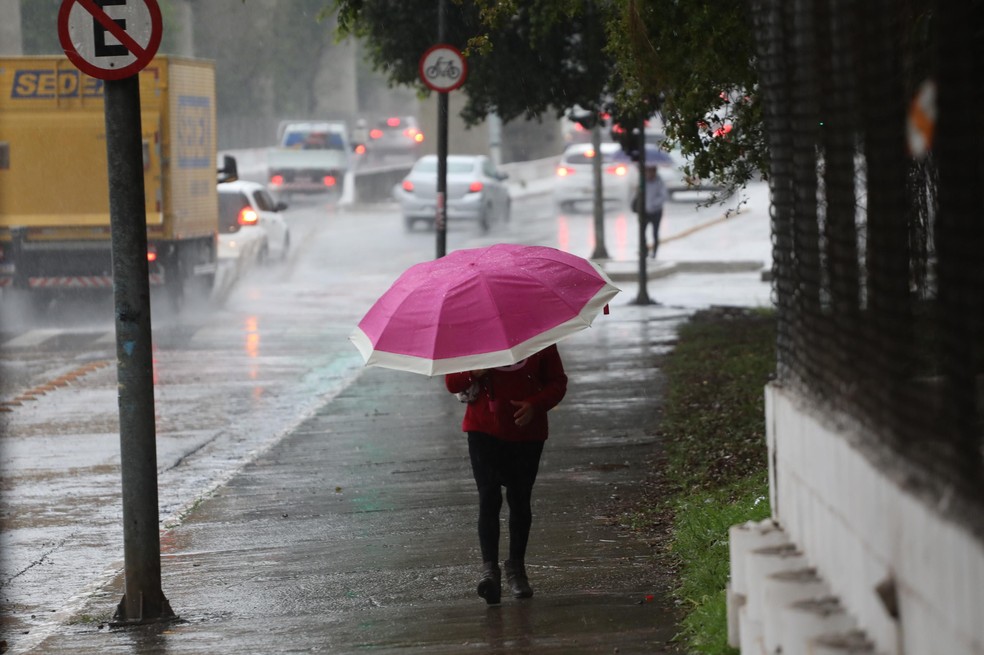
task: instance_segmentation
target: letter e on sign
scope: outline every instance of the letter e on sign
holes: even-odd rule
[[[63,0],[58,17],[58,34],[63,50],[76,67],[90,76],[105,80],[117,80],[132,76],[145,67],[155,55],[160,44],[162,35],[162,16],[156,0]]]

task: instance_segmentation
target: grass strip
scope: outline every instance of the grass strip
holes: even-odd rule
[[[721,655],[738,653],[727,645],[725,588],[729,573],[728,528],[734,524],[769,517],[764,405],[764,387],[775,372],[776,317],[773,311],[716,308],[696,313],[680,330],[678,343],[663,365],[667,378],[667,397],[660,429],[664,450],[660,486],[664,505],[661,512],[671,526],[668,549],[679,582],[674,594],[683,614],[678,641],[691,653]]]

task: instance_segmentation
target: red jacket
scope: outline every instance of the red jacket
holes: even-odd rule
[[[487,433],[506,441],[542,441],[548,438],[547,412],[562,400],[566,392],[567,378],[556,346],[552,345],[528,358],[518,367],[503,367],[491,369],[483,376],[476,379],[480,386],[478,397],[467,405],[462,425],[463,432],[476,431]],[[536,410],[532,421],[524,427],[516,426],[513,415],[517,409],[509,400],[522,400],[531,402]],[[464,392],[469,388],[473,380],[470,372],[448,374],[445,379],[447,388],[452,393]]]

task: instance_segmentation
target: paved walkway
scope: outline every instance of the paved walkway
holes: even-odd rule
[[[104,623],[121,593],[120,579],[92,598],[82,620],[38,646],[37,653],[145,653],[176,654],[360,652],[401,653],[665,653],[675,629],[650,548],[604,518],[613,495],[630,494],[646,474],[645,460],[659,447],[654,430],[662,390],[657,358],[671,347],[675,329],[687,311],[626,306],[562,344],[571,384],[568,399],[552,414],[553,434],[547,445],[535,494],[535,521],[528,561],[535,597],[522,601],[507,599],[498,607],[489,607],[474,594],[480,560],[475,532],[476,498],[459,421],[464,408],[443,388],[441,379],[368,368],[357,381],[201,505],[183,523],[163,536],[163,590],[182,622],[125,630],[110,630]]]

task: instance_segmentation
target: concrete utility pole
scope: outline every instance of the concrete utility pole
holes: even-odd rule
[[[337,26],[337,17],[331,17],[332,23],[325,31],[318,58],[318,67],[313,82],[314,117],[323,118],[340,118],[354,121],[358,113],[357,64],[356,56],[358,49],[355,37],[349,37],[339,42],[334,42],[331,36]]]
[[[139,77],[134,75],[124,79],[107,81],[105,87],[106,144],[108,156],[113,279],[116,320],[123,514],[125,593],[113,621],[121,625],[173,619],[174,614],[161,588],[161,572],[151,323],[148,274],[145,198],[139,88]]]
[[[175,18],[175,23],[178,27],[175,46],[175,54],[185,57],[195,57],[194,36],[194,9],[192,0],[171,0],[171,5]]]
[[[22,37],[20,0],[0,0],[0,14],[3,18],[0,22],[0,55],[7,56],[18,56],[23,54],[23,41]]]

